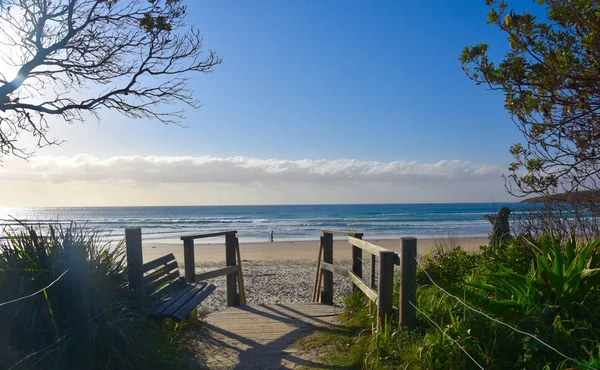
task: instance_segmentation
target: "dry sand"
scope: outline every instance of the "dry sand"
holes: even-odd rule
[[[319,241],[292,241],[256,243],[245,243],[241,239],[240,248],[248,304],[291,303],[310,302],[312,292],[319,246]],[[195,244],[196,271],[199,273],[225,267],[225,242],[217,244]],[[487,244],[488,240],[484,238],[463,237],[465,238],[435,239],[419,239],[417,243],[418,255],[423,256],[440,244],[447,246],[462,246],[466,251],[474,252],[478,250],[479,246]],[[183,269],[183,244],[145,242],[143,246],[144,261],[149,261],[170,253],[174,254],[179,263],[181,269]],[[216,285],[217,290],[201,305],[211,311],[226,307],[226,293],[225,276],[208,281]],[[351,248],[346,240],[334,240],[334,263],[350,269]],[[349,280],[335,276],[334,281],[334,290],[336,303],[341,303],[342,297],[352,291]],[[394,251],[399,251],[400,239],[365,239],[371,242]],[[364,279],[369,282],[367,260],[363,265]]]

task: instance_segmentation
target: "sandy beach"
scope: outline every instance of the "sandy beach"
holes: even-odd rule
[[[240,249],[248,304],[309,302],[311,297],[318,253],[319,241],[290,241],[255,243],[245,243],[240,239]],[[198,273],[225,267],[225,253],[224,242],[212,244],[195,244],[196,269]],[[418,256],[424,256],[438,245],[453,246],[459,245],[471,252],[476,252],[481,245],[487,244],[487,238],[465,237],[461,238],[431,239],[418,239]],[[158,243],[150,241],[143,243],[144,261],[149,261],[172,252],[178,261],[183,275],[183,244],[169,243]],[[226,307],[226,297],[225,276],[209,280],[217,286],[217,290],[203,303],[202,307],[211,311]],[[351,268],[351,245],[345,240],[334,240],[334,263],[347,268]],[[348,279],[334,277],[334,291],[337,303],[341,303],[343,296],[352,290]],[[394,251],[399,251],[400,239],[364,239]],[[365,262],[363,269],[365,280],[369,279],[367,275],[369,270]]]
[[[318,255],[319,241],[282,241],[278,242],[246,243],[240,238],[240,248],[242,261],[269,261],[273,260],[306,261],[315,262]],[[432,239],[418,239],[417,244],[419,256],[424,256],[438,245],[454,246],[459,245],[467,251],[476,251],[480,246],[488,243],[488,239],[479,237],[458,237],[456,238]],[[149,261],[169,253],[173,253],[178,261],[183,262],[183,243],[160,243],[148,241],[143,243],[144,260]],[[195,263],[213,263],[225,261],[224,240],[210,244],[195,244]],[[336,239],[334,243],[334,259],[351,259],[351,248],[347,241]],[[365,238],[365,240],[394,251],[399,251],[401,239],[373,239]]]

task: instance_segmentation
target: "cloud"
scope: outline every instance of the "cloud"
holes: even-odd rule
[[[464,182],[497,179],[502,175],[502,169],[495,165],[475,164],[467,161],[455,160],[443,160],[433,163],[422,163],[402,161],[381,162],[350,159],[325,160],[319,159],[286,160],[282,159],[260,159],[240,156],[236,157],[220,158],[209,156],[194,157],[186,156],[117,156],[106,158],[99,158],[84,154],[80,154],[72,157],[37,157],[28,162],[11,163],[0,169],[0,175],[4,181],[19,181],[61,183],[77,181],[94,182],[128,181],[138,183],[161,184],[212,183],[246,184],[253,183],[285,184],[290,183],[328,183],[332,184],[345,183],[402,183],[406,184],[446,182]]]

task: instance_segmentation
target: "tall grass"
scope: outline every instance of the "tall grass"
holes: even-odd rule
[[[6,231],[7,240],[0,241],[0,302],[8,301],[42,289],[66,271],[64,251],[65,238],[69,235],[74,244],[85,246],[88,253],[88,275],[93,338],[93,360],[95,369],[159,369],[184,365],[179,362],[181,343],[177,340],[182,326],[170,322],[160,323],[149,319],[143,303],[130,299],[127,287],[125,253],[122,242],[111,244],[102,240],[95,231],[74,224],[65,229],[58,225],[51,225],[43,230],[39,227],[24,226],[20,231]],[[76,346],[67,330],[67,299],[65,282],[62,278],[45,291],[30,298],[0,307],[0,368],[10,368],[16,364],[15,369],[62,369],[79,368],[74,362]]]
[[[420,261],[420,270],[418,274],[417,305],[424,314],[418,313],[418,327],[411,330],[399,329],[396,322],[389,322],[378,332],[373,331],[373,308],[366,304],[367,300],[353,296],[347,299],[343,321],[354,326],[355,338],[348,337],[345,352],[352,354],[355,367],[374,369],[480,369],[448,336],[464,348],[477,363],[487,369],[572,369],[581,367],[566,356],[598,369],[600,363],[600,238],[588,243],[579,243],[574,235],[565,242],[551,235],[537,241],[529,242],[513,241],[500,248],[485,248],[481,254],[469,255],[459,248],[439,249]],[[563,354],[559,354],[538,341],[473,311],[431,283],[421,268],[425,268],[435,282],[470,306],[521,331],[531,334]],[[327,354],[332,365],[344,364],[344,355],[335,355]],[[431,323],[432,319],[441,329]]]

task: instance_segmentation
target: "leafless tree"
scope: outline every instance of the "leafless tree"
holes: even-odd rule
[[[194,72],[211,72],[222,60],[212,50],[205,54],[202,50],[202,38],[198,30],[185,24],[186,9],[180,0],[0,0],[0,156],[13,155],[25,158],[33,154],[34,149],[21,146],[19,139],[26,135],[34,135],[37,148],[61,142],[49,137],[48,117],[56,116],[69,123],[81,122],[88,113],[97,118],[103,108],[115,110],[128,117],[155,119],[164,123],[178,123],[184,112],[180,107],[168,107],[179,101],[190,107],[200,106],[187,84]]]

